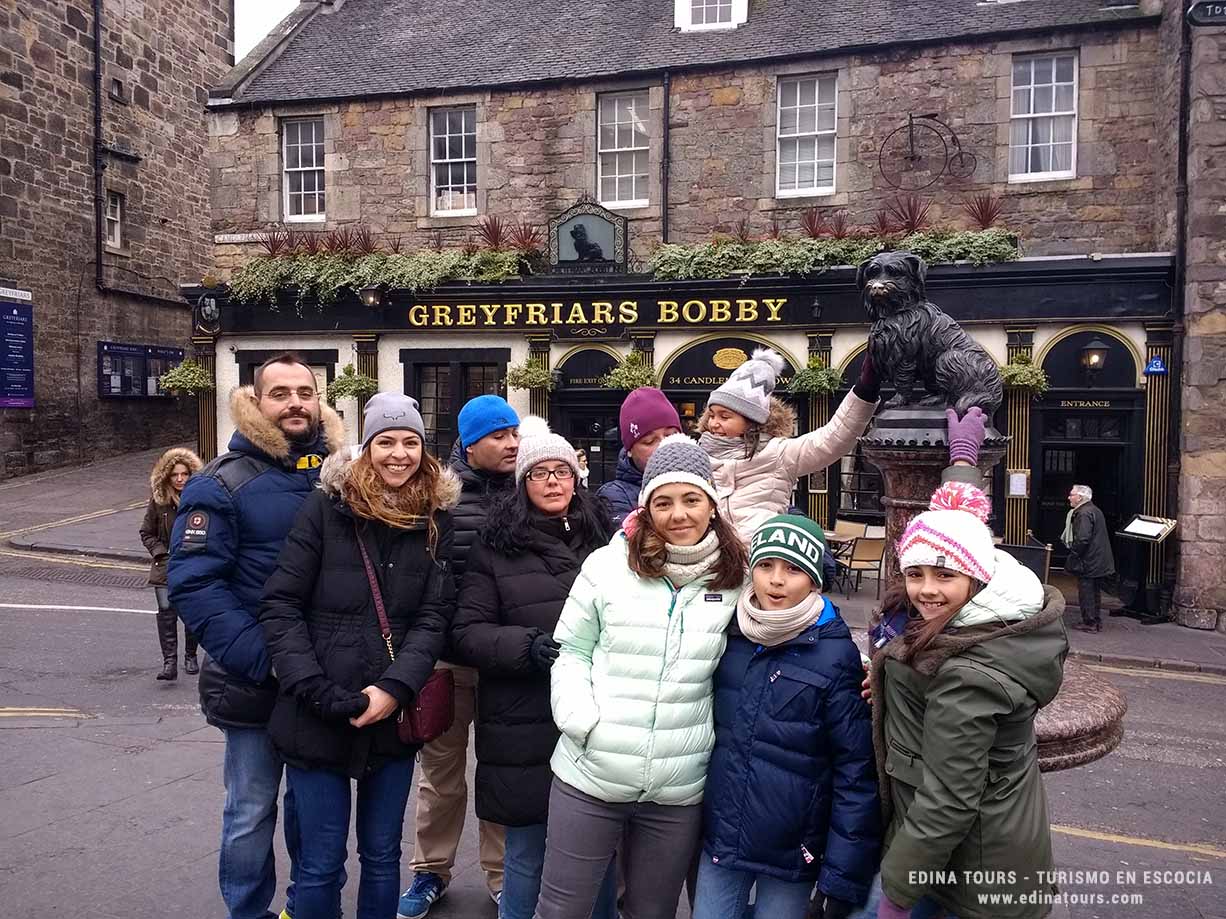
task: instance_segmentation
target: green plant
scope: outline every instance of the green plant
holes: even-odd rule
[[[841,373],[829,367],[818,356],[811,356],[808,360],[806,366],[795,374],[788,388],[792,393],[801,394],[831,394],[843,385],[843,378]]]
[[[353,364],[347,364],[342,370],[341,374],[327,385],[326,398],[329,404],[334,405],[338,399],[345,398],[368,399],[378,391],[378,384],[376,380],[368,376],[356,372]]]
[[[192,359],[187,359],[158,378],[158,384],[160,388],[175,395],[193,395],[214,390],[215,384],[211,374],[200,364]]]
[[[632,350],[602,378],[600,384],[603,388],[617,390],[633,390],[638,388],[659,386],[655,369],[647,365],[641,352]]]
[[[970,218],[977,229],[984,230],[991,229],[1000,217],[1003,209],[1003,201],[1001,197],[989,193],[974,196],[961,202],[961,207]]]
[[[541,388],[551,391],[555,388],[556,380],[551,371],[535,360],[527,360],[523,364],[513,365],[507,368],[506,384],[510,389],[526,390]]]
[[[1034,398],[1040,398],[1050,387],[1048,376],[1042,367],[1034,364],[1032,358],[1026,355],[1021,355],[1001,368],[1001,375],[1005,388],[1016,389],[1028,392]]]

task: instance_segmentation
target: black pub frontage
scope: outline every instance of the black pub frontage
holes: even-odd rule
[[[358,372],[419,399],[433,450],[446,457],[456,437],[456,416],[463,402],[482,393],[502,393],[520,413],[538,413],[590,456],[591,488],[612,477],[620,444],[616,417],[627,391],[605,388],[603,377],[633,350],[652,369],[692,434],[710,393],[760,344],[774,347],[789,364],[776,392],[797,407],[799,434],[821,427],[859,374],[868,327],[856,287],[854,268],[833,268],[814,277],[665,281],[625,272],[562,273],[491,285],[448,284],[426,293],[385,289],[369,307],[355,294],[323,309],[230,302],[224,289],[185,291],[195,307],[195,357],[215,375],[217,397],[200,401],[201,453],[209,457],[224,449],[233,429],[226,400],[233,387],[251,382],[253,369],[274,352],[293,348],[312,364],[322,388],[352,363]],[[959,263],[931,266],[927,296],[962,324],[1001,365],[1028,359],[1045,371],[1051,388],[1042,394],[1011,388],[994,424],[1013,439],[992,484],[996,531],[1009,543],[1023,543],[1029,534],[1053,547],[1053,563],[1063,563],[1061,540],[1070,485],[1089,484],[1114,533],[1138,513],[1171,517],[1177,437],[1172,383],[1180,369],[1168,255],[1030,259],[979,266]],[[841,518],[874,523],[882,519],[880,476],[857,453],[799,486],[794,502],[828,527]],[[1152,587],[1169,583],[1166,549],[1116,539],[1121,576]],[[834,393],[792,394],[790,380],[812,357],[841,373],[843,383]],[[552,388],[506,389],[507,369],[533,362],[551,371]],[[337,405],[356,441],[361,407],[350,399]]]

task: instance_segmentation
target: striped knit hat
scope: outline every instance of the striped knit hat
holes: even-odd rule
[[[706,493],[714,503],[718,504],[719,498],[715,488],[711,462],[708,455],[697,442],[685,435],[679,433],[665,437],[651,456],[644,471],[639,503],[646,508],[653,490],[662,485],[681,482],[693,485]]]
[[[734,370],[729,377],[708,399],[708,405],[719,405],[731,410],[758,424],[766,423],[771,407],[771,401],[777,378],[787,368],[784,358],[770,348],[755,349],[751,357]]]
[[[960,482],[946,482],[934,494],[930,503],[930,509],[914,518],[906,529],[897,546],[898,564],[903,571],[913,566],[924,565],[952,570],[966,575],[984,584],[990,581],[996,570],[996,552],[991,532],[986,523],[992,506],[984,492],[971,484]]]
[[[753,534],[750,549],[750,569],[763,559],[778,558],[804,571],[819,590],[823,587],[822,560],[826,544],[822,528],[811,519],[800,515],[778,515],[763,523]]]

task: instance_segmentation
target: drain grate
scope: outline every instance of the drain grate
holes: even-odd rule
[[[131,574],[123,574],[101,571],[81,571],[66,567],[49,567],[32,567],[7,569],[3,571],[4,576],[28,579],[72,583],[88,586],[127,589],[140,589],[147,587],[147,577]]]

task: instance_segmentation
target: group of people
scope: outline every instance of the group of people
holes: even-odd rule
[[[283,830],[291,867],[282,919],[337,919],[355,794],[359,860],[357,919],[421,919],[447,890],[467,809],[466,750],[475,721],[475,803],[485,881],[503,919],[666,919],[687,886],[695,919],[757,917],[1046,916],[1046,905],[980,906],[978,893],[1032,893],[1052,857],[1034,736],[1034,714],[1057,693],[1066,646],[1061,597],[993,545],[976,464],[986,425],[981,411],[950,417],[951,465],[930,509],[916,518],[897,547],[905,588],[886,598],[876,620],[870,680],[847,627],[824,592],[824,531],[810,518],[786,512],[798,478],[824,469],[852,449],[877,408],[878,387],[871,361],[828,425],[795,437],[793,412],[772,393],[783,361],[763,348],[711,394],[696,441],[682,434],[678,413],[660,390],[636,389],[622,405],[617,479],[589,493],[577,450],[539,418],[523,418],[494,394],[475,397],[459,413],[459,454],[447,468],[425,449],[426,431],[415,399],[383,391],[366,402],[360,445],[347,446],[338,416],[320,401],[310,369],[291,353],[272,358],[230,400],[236,429],[228,452],[198,472],[191,456],[168,454],[153,490],[169,533],[148,544],[165,568],[169,595],[158,600],[207,651],[198,686],[206,718],[225,732],[225,792],[219,883],[231,919],[268,919],[277,887],[272,847],[283,771]],[[437,667],[453,671],[455,716],[450,729],[422,747],[397,729]],[[416,760],[419,764],[412,881],[400,891],[401,834]],[[177,661],[172,617],[162,648],[170,670]]]

